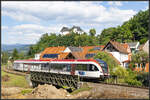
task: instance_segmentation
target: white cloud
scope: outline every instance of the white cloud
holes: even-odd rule
[[[88,32],[90,28],[96,28],[98,34],[99,33],[100,33],[102,29],[115,26],[121,24],[122,24],[122,22],[126,21],[134,15],[137,13],[133,10],[122,10],[113,6],[105,8],[102,4],[101,6],[101,2],[89,2],[91,1],[85,2],[82,1],[78,2],[61,2],[63,1],[39,2],[40,1],[35,2],[29,1],[31,2],[21,2],[23,1],[18,2],[12,1],[14,2],[8,1],[2,1],[2,17],[8,16],[13,19],[14,19],[15,22],[20,23],[24,22],[30,24],[22,24],[9,27],[9,31],[7,28],[8,34],[14,38],[15,39],[11,39],[12,41],[17,43],[18,42],[26,43],[30,42],[34,43],[39,39],[42,34],[47,33],[53,32],[58,33],[61,29],[63,26],[67,26],[71,27],[74,25],[80,26],[81,28],[87,32]],[[120,6],[123,4],[120,2],[109,2],[109,4]],[[6,41],[10,40],[8,39],[9,40],[4,40]]]
[[[144,11],[149,9],[149,5],[148,5],[143,9],[142,10]]]
[[[42,34],[49,33],[58,33],[63,26],[65,26],[67,25],[59,24],[55,26],[45,26],[34,24],[20,24],[22,25],[18,25],[10,27],[9,28],[9,29],[4,26],[2,27],[6,29],[5,31],[6,31],[9,37],[5,37],[4,36],[5,40],[4,39],[5,43],[21,43],[19,42],[26,44],[33,44],[37,42],[42,35]],[[6,39],[7,38],[9,39]]]
[[[109,1],[108,3],[109,5],[113,5],[113,1]]]
[[[73,23],[77,22],[92,23],[99,23],[99,21],[94,19],[103,19],[103,17],[107,17],[111,16],[110,13],[111,13],[109,9],[103,6],[99,3],[98,4],[91,2],[33,2],[2,2],[2,13],[3,17],[5,15],[10,17],[18,21],[22,21],[35,22],[39,23],[42,22],[54,22],[54,21],[58,23]],[[123,4],[120,2],[109,2],[109,4],[114,4],[120,6]],[[122,17],[122,15],[120,15],[125,13],[129,10],[119,10],[123,13],[118,13],[117,15],[121,17]],[[131,12],[127,13],[131,15],[135,14],[133,10]],[[112,18],[115,20],[118,18]],[[103,21],[104,20],[100,21],[103,22]],[[119,21],[122,22],[122,20]]]
[[[122,6],[123,4],[119,1],[109,1],[108,4],[114,6]]]
[[[8,28],[8,26],[2,26],[1,29],[3,30],[7,30]]]
[[[104,24],[107,23],[107,24],[112,23],[118,25],[116,24],[121,24],[123,22],[129,20],[135,13],[136,15],[136,12],[132,10],[121,10],[117,8],[112,8],[114,7],[110,8],[109,8],[108,12],[104,12],[103,15],[103,17],[100,17],[94,20],[97,20],[97,22],[100,22]]]

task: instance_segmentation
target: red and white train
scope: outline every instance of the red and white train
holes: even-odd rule
[[[41,72],[54,73],[65,74],[74,75],[78,75],[83,78],[94,79],[101,79],[108,78],[110,74],[109,73],[109,68],[107,64],[103,61],[99,59],[93,60],[77,60],[71,59],[67,59],[65,60],[18,60],[14,61],[13,69],[15,70],[22,71],[32,71]]]

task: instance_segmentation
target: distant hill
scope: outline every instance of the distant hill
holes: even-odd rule
[[[7,44],[2,44],[2,49],[1,47],[2,51],[8,51],[10,54],[15,48],[19,51],[17,52],[23,52],[27,53],[29,49],[29,47],[33,44],[9,44],[11,45]]]

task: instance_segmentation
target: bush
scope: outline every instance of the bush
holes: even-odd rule
[[[129,78],[134,79],[135,79],[136,75],[137,77],[136,71],[132,71],[129,67],[127,70],[129,74],[128,75]]]
[[[143,85],[148,87],[149,85],[149,73],[145,72],[146,73],[142,73],[138,74],[135,78],[139,81],[142,82]]]
[[[124,68],[120,66],[118,66],[114,68],[111,74],[114,75],[115,75],[119,78],[125,78],[129,76],[129,72]]]
[[[113,67],[114,69],[117,65],[118,67],[118,65],[113,57],[108,54],[107,52],[101,51],[102,52],[98,52],[94,57],[94,59],[100,59],[106,62],[109,68],[110,74],[111,74]]]
[[[25,89],[20,92],[24,95],[25,94],[31,93],[33,89]]]
[[[142,86],[142,83],[141,82],[136,80],[136,79],[127,78],[126,80],[125,78],[125,82],[129,84],[127,85],[138,86]]]

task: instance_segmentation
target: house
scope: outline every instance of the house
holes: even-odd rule
[[[65,35],[70,33],[70,29],[67,27],[63,27],[60,32],[63,34],[61,35]]]
[[[35,60],[39,60],[40,58],[41,53],[36,53],[34,58]]]
[[[46,48],[43,52],[40,53],[40,57],[41,61],[43,59],[93,59],[93,58],[96,54],[97,53],[102,51],[104,47],[103,45],[99,46],[92,46],[76,47],[71,47],[73,46],[66,47],[62,46],[54,47],[50,47]],[[112,56],[112,54],[107,52],[109,55],[113,57],[118,64],[121,64],[118,59],[115,58],[113,54]],[[38,53],[37,56],[39,56]]]
[[[148,53],[149,55],[149,40],[143,45],[142,50]]]
[[[93,55],[96,55],[97,52],[103,50],[101,49],[105,46],[85,46],[83,47],[67,47],[65,51],[63,52],[71,52],[72,54],[75,58],[76,59],[89,59],[93,57],[95,56]],[[93,56],[87,57],[87,55],[91,55],[92,53]]]
[[[85,32],[78,26],[74,26],[69,30],[72,31],[75,33],[82,34]]]
[[[70,53],[70,56],[71,54],[74,58],[71,59],[84,59],[83,54],[82,56],[83,49],[79,47],[75,47],[69,46],[70,47],[66,47],[66,50],[65,48],[64,53]]]
[[[144,67],[142,69],[141,65],[142,66],[141,64],[138,68],[136,63],[136,66],[135,64],[136,67],[135,66],[134,71],[141,72],[139,71],[149,72],[149,63],[146,63]]]
[[[80,48],[84,49],[83,50],[83,54],[86,59],[88,59],[93,57],[97,54],[96,53],[102,50],[104,46],[85,46]]]
[[[67,48],[63,46],[59,46],[57,47],[50,47],[46,48],[42,53],[41,52],[40,59],[58,59],[58,58],[60,55],[61,53],[62,55],[63,51]]]
[[[60,31],[62,35],[66,35],[70,33],[72,30],[74,33],[83,34],[85,32],[78,26],[73,26],[72,28],[64,27],[60,30],[62,31]]]
[[[132,53],[136,53],[139,49],[138,49],[140,45],[139,42],[133,42],[129,43],[126,44],[128,44],[130,48]]]
[[[94,51],[96,55],[97,51],[103,50],[101,49],[105,46],[92,46],[78,47],[74,47],[70,46],[68,47],[60,46],[58,47],[52,47],[46,48],[40,55],[40,60],[41,59],[89,59],[85,57],[87,56],[86,55],[89,53],[93,53],[93,51]],[[37,56],[39,56],[37,53],[36,56],[36,58],[38,58]]]
[[[136,66],[134,70],[140,72],[138,71],[142,71],[149,72],[149,62],[147,63],[142,67],[142,65],[141,65],[137,67],[137,63],[135,66]],[[149,54],[149,39],[146,43],[139,46],[139,50],[142,50]]]
[[[123,44],[122,42],[122,44],[114,41],[109,41],[105,46],[103,49],[103,51],[109,52],[110,53],[120,62],[121,66],[125,66],[123,67],[128,68],[128,65],[131,59],[131,51],[129,45],[126,43]]]
[[[58,47],[51,47],[47,48],[41,53],[40,58],[41,59],[80,59],[80,56],[78,54],[82,52],[82,48],[77,47],[73,47],[69,46],[69,47],[60,46]]]
[[[78,47],[74,47],[70,46],[68,47],[63,51],[66,52],[82,52],[82,48]]]
[[[82,55],[84,59],[93,59],[94,56],[99,52],[99,53],[102,52],[102,51],[104,47],[104,45],[99,45],[101,46],[86,46],[82,47],[83,49]],[[116,63],[120,65],[121,64],[111,53],[105,52],[108,53],[109,56],[113,57],[116,62]]]

